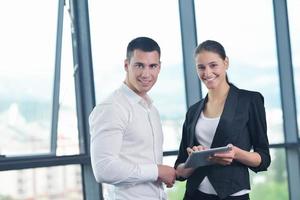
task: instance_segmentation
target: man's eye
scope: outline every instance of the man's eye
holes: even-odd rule
[[[141,64],[136,64],[135,66],[138,68],[143,68],[143,65]]]
[[[151,68],[157,68],[159,66],[157,65],[150,65]]]

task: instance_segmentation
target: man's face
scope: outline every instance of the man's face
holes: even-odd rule
[[[135,51],[134,49],[132,56],[129,61],[128,59],[125,60],[125,64],[124,66],[127,73],[125,82],[128,86],[131,89],[135,92],[142,97],[150,90],[155,83],[157,79],[158,75],[160,71],[160,59],[159,55],[157,51],[145,52],[141,50],[137,49]]]

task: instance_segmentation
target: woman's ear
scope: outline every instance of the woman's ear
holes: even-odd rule
[[[226,55],[225,61],[224,59],[226,70],[229,68],[229,59]]]

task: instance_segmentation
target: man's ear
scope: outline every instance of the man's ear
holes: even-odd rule
[[[124,62],[124,68],[127,73],[128,71],[129,62],[128,59],[125,59]]]

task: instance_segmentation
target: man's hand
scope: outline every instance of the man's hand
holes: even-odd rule
[[[176,172],[174,168],[169,166],[163,165],[158,165],[158,180],[163,182],[164,183],[165,183],[168,188],[172,187],[175,182],[176,176]]]

